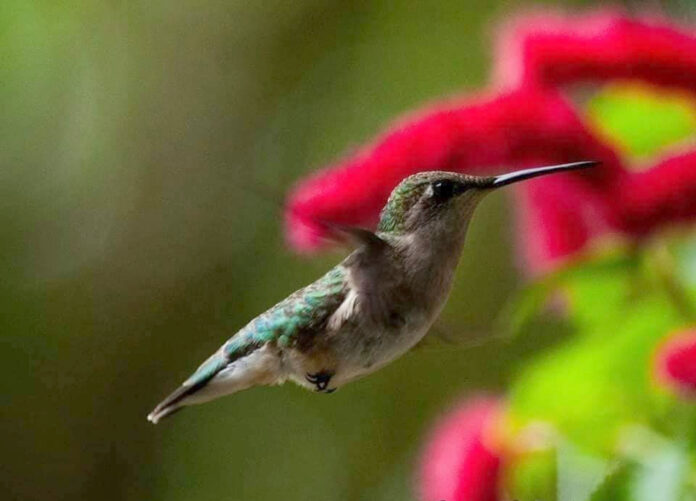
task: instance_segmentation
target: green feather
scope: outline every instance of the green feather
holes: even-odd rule
[[[285,347],[291,346],[301,335],[315,335],[324,327],[329,317],[344,300],[347,290],[347,271],[343,266],[338,265],[312,284],[296,292],[250,322],[224,344],[222,348],[202,364],[184,384],[199,387],[205,384],[232,361],[239,359],[265,344],[274,341]]]
[[[380,220],[378,226],[378,231],[385,233],[399,233],[403,231],[408,210],[418,199],[422,194],[424,183],[417,175],[406,179],[393,190],[389,198],[380,215]]]

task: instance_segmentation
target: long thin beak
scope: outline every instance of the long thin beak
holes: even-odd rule
[[[491,186],[496,188],[508,185],[517,182],[548,174],[581,169],[592,167],[602,163],[597,161],[583,161],[579,162],[521,170],[497,176],[494,177]]]

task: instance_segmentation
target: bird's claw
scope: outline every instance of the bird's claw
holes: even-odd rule
[[[333,373],[326,371],[322,371],[312,374],[306,374],[305,379],[316,387],[316,391],[321,392],[332,393],[336,388],[329,389],[328,385],[333,375]]]

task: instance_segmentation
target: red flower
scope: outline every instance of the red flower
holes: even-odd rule
[[[696,92],[696,34],[692,28],[677,27],[673,21],[655,17],[631,18],[616,11],[604,10],[583,15],[541,14],[520,17],[505,26],[500,35],[494,73],[498,83],[514,87],[531,84],[555,88],[579,82],[600,82],[619,79],[639,80],[661,86]]]
[[[544,201],[548,209],[567,222],[559,232],[557,226],[542,225],[537,238],[529,239],[531,255],[537,253],[543,258],[561,256],[580,249],[597,229],[586,217],[591,211],[578,211],[576,205],[569,205],[568,201],[578,202],[577,192],[582,194],[582,202],[594,204],[593,216],[599,214],[605,225],[616,226],[603,192],[594,189],[593,185],[613,185],[624,173],[615,152],[590,134],[567,101],[556,93],[528,88],[523,88],[502,95],[468,100],[451,107],[440,106],[426,112],[386,134],[377,144],[334,166],[321,171],[305,181],[290,194],[286,219],[290,242],[295,248],[306,251],[317,248],[328,230],[319,222],[324,221],[372,227],[391,190],[406,176],[424,170],[447,170],[479,174],[500,172],[500,166],[531,166],[546,163],[559,163],[588,158],[601,160],[604,168],[587,171],[577,175],[555,175],[556,190],[550,190]]]
[[[680,89],[696,95],[696,30],[677,26],[672,22],[657,17],[633,19],[612,11],[601,11],[579,16],[565,16],[558,14],[545,14],[522,17],[507,25],[499,37],[496,74],[498,83],[503,86],[530,85],[553,88],[588,82],[600,83],[612,80],[632,79],[663,87]],[[612,185],[594,186],[600,191],[612,194],[604,199],[614,208],[608,211],[616,216],[615,226],[636,239],[668,223],[690,220],[696,216],[696,150],[664,159],[648,171],[640,172],[624,171],[624,175],[614,177]],[[567,225],[565,219],[549,210],[549,202],[539,194],[533,201],[526,217],[540,225],[557,226],[555,220]],[[563,250],[554,253],[553,239],[549,239],[551,247],[543,246],[541,259],[562,254]],[[552,193],[555,179],[538,179],[537,186],[544,186],[544,192]],[[588,206],[578,192],[576,211],[586,210]],[[522,190],[535,188],[522,186]]]
[[[674,390],[683,395],[691,397],[696,396],[696,330],[692,329],[674,334],[666,339],[657,349],[654,360],[654,371],[656,380],[665,386]]]
[[[465,403],[444,418],[435,428],[431,438],[424,452],[420,475],[420,498],[424,501],[495,501],[499,499],[498,491],[501,463],[501,458],[496,449],[495,441],[496,423],[500,408],[497,401],[485,398],[479,398]]]
[[[655,167],[645,172],[629,172],[614,150],[595,136],[556,89],[577,82],[600,82],[616,79],[638,79],[648,83],[696,92],[696,35],[689,30],[677,28],[661,19],[632,19],[609,11],[582,16],[564,17],[557,15],[528,16],[508,25],[500,40],[496,71],[498,86],[510,89],[503,93],[435,107],[394,128],[370,147],[302,182],[290,195],[286,217],[289,240],[294,247],[305,251],[315,249],[322,243],[327,221],[351,225],[373,226],[389,193],[404,176],[425,170],[450,170],[475,174],[499,172],[502,167],[512,168],[589,159],[603,161],[602,168],[541,178],[521,185],[516,191],[523,210],[518,212],[519,230],[528,267],[537,271],[585,248],[595,237],[613,230],[636,240],[664,225],[696,218],[696,150],[658,161]]]
[[[623,229],[634,236],[643,236],[668,223],[694,220],[696,216],[696,151],[690,151],[685,153],[666,158],[647,171],[633,172],[625,178],[623,183],[615,187],[615,201]]]

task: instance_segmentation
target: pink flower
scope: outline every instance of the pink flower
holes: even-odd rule
[[[689,151],[684,153],[665,158],[649,170],[631,173],[622,184],[615,186],[615,201],[617,214],[621,222],[621,227],[630,234],[637,237],[648,234],[667,224],[694,220],[696,216],[696,151]]]
[[[604,167],[579,174],[555,176],[556,188],[544,202],[549,210],[554,209],[560,218],[569,221],[563,226],[541,225],[535,238],[523,240],[530,245],[529,255],[538,255],[543,259],[566,255],[583,247],[597,225],[587,220],[586,215],[599,215],[606,226],[616,226],[605,193],[593,186],[610,186],[625,174],[616,153],[590,133],[567,101],[556,93],[529,88],[523,88],[496,96],[479,97],[448,106],[442,105],[422,112],[385,135],[373,146],[364,149],[355,156],[319,172],[303,182],[290,193],[286,218],[289,240],[296,249],[306,251],[315,249],[323,243],[327,231],[322,221],[372,227],[391,190],[406,176],[424,170],[447,170],[479,174],[500,172],[500,166],[520,167],[572,161],[588,158],[602,161]],[[566,201],[577,201],[577,194],[582,194],[582,201],[594,205],[593,211],[580,211]]]
[[[499,37],[495,74],[498,84],[504,87],[529,86],[546,87],[553,89],[579,83],[602,83],[606,81],[632,79],[658,86],[682,90],[696,95],[696,31],[691,27],[680,27],[665,19],[653,17],[634,19],[613,11],[600,11],[583,15],[541,14],[521,17],[508,24]],[[607,211],[615,216],[614,226],[632,238],[639,238],[667,224],[691,220],[696,217],[696,151],[689,151],[657,161],[654,167],[644,172],[625,171],[613,178],[612,185],[596,186],[600,191],[613,194],[605,198],[613,207]],[[545,225],[560,228],[571,220],[550,211],[546,196],[532,194],[526,219],[536,222],[536,227]],[[538,249],[542,254],[535,257],[545,262],[575,247],[579,249],[590,239],[571,234],[577,245],[553,245],[562,234],[552,232],[555,236]],[[522,190],[553,192],[555,179],[538,179],[536,188],[522,186]],[[578,193],[573,202],[577,211],[587,210],[589,204],[583,202],[583,195]]]
[[[465,403],[446,416],[435,428],[423,454],[419,480],[420,498],[424,501],[495,501],[499,499],[498,491],[502,459],[496,447],[496,426],[501,407],[497,401],[489,398],[478,398]]]
[[[478,174],[498,173],[502,169],[583,160],[600,160],[603,164],[601,168],[536,179],[517,187],[518,231],[527,268],[536,271],[547,269],[560,260],[584,250],[596,238],[613,231],[636,241],[664,225],[696,219],[696,149],[655,161],[655,167],[639,173],[628,170],[614,149],[596,136],[558,91],[569,84],[632,78],[656,85],[696,92],[696,34],[690,29],[678,28],[662,19],[634,19],[612,12],[603,11],[582,16],[540,15],[523,17],[509,24],[501,34],[496,69],[497,85],[506,91],[433,107],[396,126],[370,146],[302,182],[290,194],[286,216],[288,239],[293,247],[306,252],[320,247],[328,230],[324,222],[373,227],[390,191],[406,176],[423,170],[448,170]]]
[[[506,25],[500,33],[494,73],[497,83],[511,87],[530,84],[555,88],[581,82],[599,83],[610,80],[624,79],[638,80],[656,85],[696,92],[696,33],[692,27],[679,27],[672,21],[654,16],[638,18],[631,18],[615,10],[600,10],[581,15],[564,15],[560,13],[545,13],[519,17]]]
[[[656,351],[654,359],[654,374],[657,382],[676,391],[681,394],[692,398],[696,396],[696,330],[690,329],[671,335],[661,344]]]

